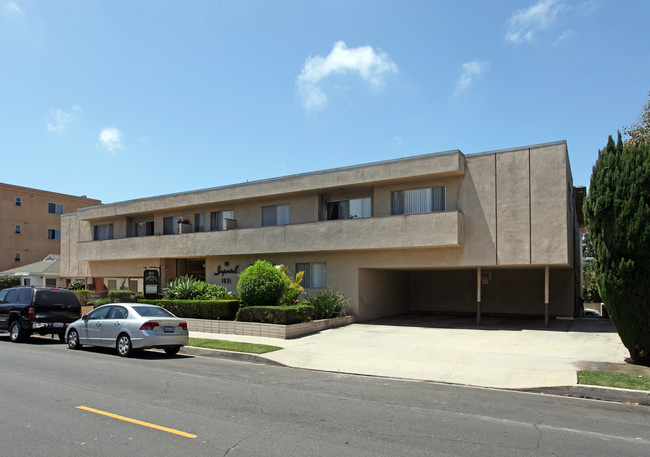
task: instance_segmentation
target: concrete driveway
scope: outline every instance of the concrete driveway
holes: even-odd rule
[[[525,388],[576,385],[576,371],[582,369],[606,369],[622,367],[648,374],[650,370],[625,363],[629,355],[609,320],[602,319],[580,319],[572,321],[552,321],[549,328],[544,328],[541,319],[484,318],[479,328],[473,318],[442,316],[404,316],[355,324],[292,340],[190,332],[192,337],[208,337],[270,344],[283,347],[281,351],[265,354],[265,358],[293,367],[347,373],[374,375],[501,388]]]

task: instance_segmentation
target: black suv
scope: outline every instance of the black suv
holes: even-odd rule
[[[67,289],[39,287],[31,287],[25,286],[5,289],[0,291],[0,330],[9,330],[11,341],[18,342],[26,340],[31,334],[36,333],[43,335],[48,334],[57,334],[61,340],[65,341],[65,332],[68,324],[80,318],[81,314],[81,306],[75,294]]]

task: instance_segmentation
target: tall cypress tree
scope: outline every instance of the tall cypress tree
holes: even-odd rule
[[[650,143],[644,142],[623,143],[619,132],[617,143],[610,136],[606,147],[600,151],[591,176],[589,194],[584,206],[586,221],[595,252],[595,266],[599,289],[611,319],[633,360],[637,363],[650,366]]]

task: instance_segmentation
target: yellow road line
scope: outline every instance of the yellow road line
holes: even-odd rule
[[[122,416],[87,407],[83,406],[79,406],[75,409],[79,409],[113,418],[140,425],[171,433],[189,438],[196,438],[198,435],[191,434],[177,430],[160,426],[153,424]]]

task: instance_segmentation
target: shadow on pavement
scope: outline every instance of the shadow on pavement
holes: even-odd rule
[[[428,328],[449,328],[453,329],[514,331],[531,330],[569,332],[610,333],[617,333],[609,318],[581,318],[573,320],[566,320],[550,319],[548,328],[544,326],[544,317],[536,316],[527,317],[517,316],[482,316],[481,323],[477,324],[475,315],[440,315],[418,314],[405,314],[358,323],[355,325],[379,325]]]

